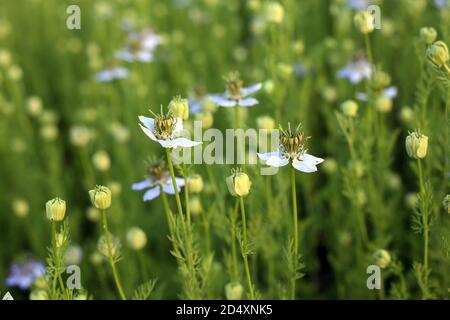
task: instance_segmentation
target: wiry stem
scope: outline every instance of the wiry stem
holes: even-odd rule
[[[294,249],[294,259],[296,265],[298,258],[298,221],[297,204],[296,185],[295,168],[291,166],[291,181],[292,201],[293,215]],[[296,275],[294,274],[291,280],[291,298],[295,300],[296,284]]]
[[[239,198],[240,204],[241,213],[242,225],[242,231],[243,237],[242,242],[243,240],[242,247],[242,254],[247,281],[249,289],[250,297],[251,300],[255,300],[255,298],[253,288],[248,261],[248,246],[247,239],[246,222],[245,209],[243,199],[242,197]]]

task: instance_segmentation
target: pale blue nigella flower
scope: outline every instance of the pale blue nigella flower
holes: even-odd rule
[[[371,75],[371,67],[367,60],[363,59],[359,59],[348,64],[344,67],[337,71],[337,76],[340,78],[348,79],[352,84],[356,84],[360,83],[364,79],[370,79]]]
[[[44,264],[39,261],[29,260],[24,262],[19,263],[15,263],[11,266],[9,275],[6,279],[6,285],[10,287],[18,287],[23,290],[26,290],[30,288],[36,278],[44,275],[46,270]]]
[[[398,94],[398,90],[395,86],[391,86],[381,90],[381,95],[387,98],[392,99],[396,98]],[[356,95],[357,99],[358,99],[361,101],[368,101],[368,96],[367,94],[362,92],[358,92]]]
[[[150,201],[156,198],[160,195],[161,189],[164,193],[172,195],[175,194],[175,189],[172,183],[170,174],[166,170],[159,176],[154,176],[133,184],[131,189],[138,191],[142,190],[146,190],[143,197],[143,201]],[[185,180],[182,178],[175,177],[176,180],[178,192],[180,192],[182,187],[184,186]]]
[[[111,81],[123,79],[127,77],[129,73],[127,68],[121,67],[113,67],[111,68],[107,68],[100,71],[96,73],[95,78],[97,82],[111,82]]]

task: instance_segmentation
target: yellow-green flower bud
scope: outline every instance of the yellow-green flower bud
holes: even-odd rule
[[[407,136],[405,142],[406,150],[409,157],[416,159],[424,159],[427,153],[428,143],[428,137],[422,134],[418,131],[414,131]]]
[[[347,100],[341,104],[341,109],[344,115],[351,118],[356,117],[358,110],[358,104],[353,100]]]
[[[111,163],[111,161],[109,155],[106,151],[102,150],[99,150],[93,155],[92,160],[95,168],[100,171],[104,172],[110,169]]]
[[[443,202],[444,211],[445,209],[449,215],[450,213],[450,194],[447,194],[444,199]]]
[[[195,117],[197,121],[201,121],[201,125],[203,129],[207,129],[212,127],[214,123],[214,117],[211,111],[204,111],[199,113],[195,115]]]
[[[193,215],[198,215],[202,213],[203,211],[202,203],[201,202],[200,198],[197,196],[193,196],[190,200],[189,204],[190,206],[190,210]]]
[[[127,242],[130,248],[137,251],[143,249],[145,246],[147,242],[147,237],[144,231],[141,229],[137,227],[133,227],[128,230],[128,231],[126,235]]]
[[[29,299],[32,300],[49,300],[49,298],[47,292],[44,290],[34,290],[30,292]]]
[[[91,221],[92,222],[96,222],[100,221],[101,217],[101,213],[98,209],[91,206],[86,210],[86,215],[87,219]]]
[[[270,132],[271,131],[275,128],[275,121],[272,117],[265,115],[266,116],[261,116],[256,119],[257,124],[258,128],[266,130]]]
[[[386,113],[391,111],[392,109],[393,103],[392,99],[384,96],[381,96],[376,99],[375,104],[376,109],[381,113]]]
[[[238,171],[236,171],[230,176],[226,178],[226,181],[228,189],[231,195],[237,197],[242,197],[247,196],[249,192],[251,187],[251,182],[248,175],[242,172]]]
[[[414,113],[412,109],[408,106],[404,106],[400,111],[399,117],[401,121],[405,124],[410,124],[414,119]]]
[[[415,209],[417,207],[418,201],[418,194],[414,192],[410,192],[405,195],[405,203],[407,207],[411,209]]]
[[[169,109],[173,114],[174,117],[183,119],[184,120],[188,120],[189,116],[189,104],[187,99],[184,99],[178,96],[172,99],[169,104]]]
[[[66,266],[73,265],[78,265],[81,263],[83,256],[83,252],[82,248],[78,245],[70,245],[66,250],[63,257],[63,261]]]
[[[101,210],[108,209],[111,205],[111,193],[110,189],[104,186],[96,186],[95,189],[89,191],[89,194],[92,205],[96,208]]]
[[[437,37],[437,31],[432,27],[424,27],[420,29],[420,37],[422,41],[423,42],[428,45],[432,44],[436,39]]]
[[[48,286],[49,280],[47,276],[40,276],[34,280],[33,284],[33,288],[37,290],[44,290],[48,288]]]
[[[391,82],[391,77],[385,72],[381,71],[377,71],[374,76],[374,81],[373,79],[376,88],[383,88],[389,86]]]
[[[121,244],[119,239],[111,234],[110,235],[110,247],[109,249],[107,237],[103,236],[100,237],[97,244],[97,248],[100,253],[105,257],[109,257],[110,251],[108,250],[111,250],[111,256],[113,259],[118,257],[120,253]]]
[[[274,92],[275,86],[275,85],[274,81],[269,79],[270,80],[266,80],[263,84],[263,89],[266,93],[270,95]]]
[[[55,198],[46,202],[46,213],[47,219],[51,220],[52,221],[62,221],[64,218],[66,210],[66,202],[63,200],[59,198]]]
[[[383,249],[378,249],[373,255],[373,259],[376,265],[383,269],[387,268],[391,262],[391,257],[388,251],[387,251]]]
[[[37,116],[41,114],[43,109],[43,104],[41,98],[37,96],[32,96],[27,99],[27,105],[26,105],[28,113],[32,116]]]
[[[27,217],[29,213],[29,207],[28,202],[22,199],[15,199],[12,204],[13,211],[14,213],[17,217],[22,218]]]
[[[265,9],[265,15],[266,21],[273,23],[277,23],[278,24],[282,22],[284,18],[284,9],[282,5],[280,3],[276,2],[270,2],[266,4]]]
[[[365,10],[361,11],[359,11],[354,17],[354,23],[361,33],[366,34],[371,32],[374,31],[375,27],[375,19],[373,15],[369,12]]]
[[[426,52],[426,58],[434,65],[438,67],[440,67],[447,63],[449,60],[449,53],[447,45],[442,41],[437,41],[428,48]]]
[[[244,290],[243,286],[239,283],[228,283],[225,287],[225,291],[226,299],[229,300],[238,300],[242,299],[243,291]]]
[[[200,193],[203,189],[203,181],[202,177],[198,174],[194,174],[189,177],[188,184],[189,191],[192,193]]]

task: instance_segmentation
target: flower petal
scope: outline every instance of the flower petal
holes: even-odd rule
[[[252,106],[255,105],[259,103],[257,99],[253,98],[247,98],[239,100],[239,106],[246,107]]]
[[[182,133],[183,129],[183,120],[180,118],[175,118],[175,121],[174,134],[177,134]]]
[[[314,166],[319,164],[323,162],[325,160],[323,159],[306,153],[301,157],[301,161],[305,162],[306,163],[314,165]]]
[[[160,142],[161,144],[160,140],[158,140],[152,131],[145,127],[140,124],[139,124],[144,133],[151,139],[154,141]]]
[[[398,91],[396,87],[394,85],[383,90],[383,96],[393,99],[393,98],[397,97],[398,93]]]
[[[241,89],[241,93],[244,97],[252,94],[256,92],[262,88],[262,83],[258,83],[251,86],[247,87]]]
[[[224,107],[232,107],[236,106],[237,102],[237,101],[229,99],[225,97],[218,95],[211,95],[210,98],[213,101],[218,105]]]
[[[161,187],[157,186],[153,188],[152,188],[145,192],[143,197],[144,201],[150,201],[154,199],[160,195],[160,188]]]
[[[153,182],[148,179],[146,179],[139,182],[133,184],[132,186],[132,190],[142,190],[148,188],[152,186]]]
[[[294,160],[292,163],[292,166],[299,171],[307,173],[311,173],[317,171],[317,169],[315,165],[311,163],[303,161]]]
[[[267,161],[269,158],[274,157],[281,157],[281,156],[280,152],[276,151],[275,152],[261,153],[257,153],[259,159],[263,161]]]
[[[143,116],[138,116],[139,119],[145,127],[147,127],[149,130],[154,131],[154,119],[152,118],[147,117]]]
[[[201,142],[193,141],[186,138],[181,138],[177,138],[170,141],[172,141],[172,148],[183,147],[193,147],[203,143]]]
[[[173,195],[174,193],[175,195],[175,189],[172,183],[171,182],[167,183],[167,184],[163,186],[163,192],[169,194]],[[181,190],[181,188],[178,184],[177,187],[178,192],[182,191]]]

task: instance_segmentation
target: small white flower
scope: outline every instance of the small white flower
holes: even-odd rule
[[[127,77],[129,73],[128,69],[127,69],[123,67],[113,67],[111,68],[107,68],[100,71],[96,73],[95,77],[96,81],[101,83],[104,82],[110,82],[114,80],[118,80],[123,79]]]
[[[149,164],[146,170],[147,174],[146,179],[136,183],[132,184],[132,189],[138,191],[142,190],[146,190],[143,197],[143,201],[149,201],[154,199],[159,196],[162,190],[164,193],[173,195],[176,191],[172,182],[171,176],[166,167],[165,163],[158,161],[157,162],[151,161],[154,163]],[[182,178],[175,177],[176,182],[177,186],[177,191],[180,192],[186,181]]]
[[[148,29],[141,32],[130,32],[127,39],[128,43],[126,47],[115,53],[117,58],[130,63],[136,61],[145,63],[150,62],[154,60],[154,52],[157,47],[162,43],[162,37],[152,31]]]
[[[360,83],[364,79],[370,79],[372,71],[370,65],[367,60],[363,59],[359,59],[350,63],[344,67],[340,69],[337,73],[338,78],[348,79],[352,84],[356,84]]]
[[[398,93],[398,89],[394,86],[391,86],[381,90],[381,96],[391,99],[393,99],[397,97]],[[367,94],[362,92],[358,92],[356,95],[357,99],[361,101],[368,101],[368,96]]]
[[[189,147],[193,147],[198,145],[202,143],[202,142],[193,141],[188,139],[181,136],[183,132],[183,126],[182,119],[178,118],[174,118],[170,116],[166,117],[162,117],[154,119],[143,116],[139,116],[139,120],[140,120],[142,124],[139,124],[141,128],[148,137],[154,141],[158,142],[162,147],[166,148]]]
[[[227,107],[233,107],[237,106],[248,107],[255,105],[259,103],[257,99],[248,96],[252,95],[258,91],[262,88],[262,83],[258,83],[247,87],[243,87],[243,81],[239,79],[239,73],[231,73],[226,80],[227,81],[225,85],[226,89],[225,93],[222,95],[211,95],[210,97],[218,106]]]
[[[266,165],[274,167],[282,167],[291,163],[295,169],[302,172],[309,173],[317,171],[317,165],[323,162],[324,160],[315,156],[308,154],[305,145],[307,138],[301,130],[299,125],[296,130],[292,131],[290,125],[286,131],[281,129],[280,146],[278,151],[266,153],[258,153],[258,156]]]
[[[175,189],[172,183],[171,176],[166,172],[163,177],[162,177],[157,180],[151,179],[149,178],[133,184],[131,189],[138,191],[147,189],[143,197],[143,201],[150,201],[154,199],[160,195],[161,189],[164,193],[172,195],[175,194]],[[184,179],[176,177],[177,189],[179,193],[184,185]]]

